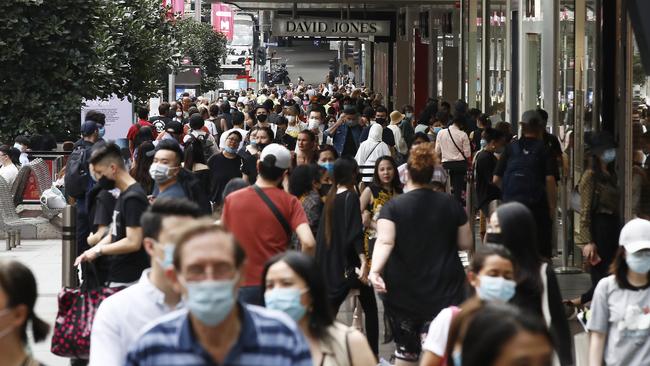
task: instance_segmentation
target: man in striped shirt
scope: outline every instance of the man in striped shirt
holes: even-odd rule
[[[207,219],[190,224],[179,236],[174,253],[174,271],[171,275],[174,285],[183,295],[187,309],[168,314],[147,328],[131,348],[127,356],[126,365],[185,365],[254,365],[275,366],[285,365],[312,366],[311,355],[305,339],[294,322],[284,314],[255,306],[236,302],[241,277],[240,271],[246,255],[229,232]]]

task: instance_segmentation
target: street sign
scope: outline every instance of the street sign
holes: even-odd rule
[[[263,45],[267,47],[277,47],[278,45],[278,43],[276,42],[264,42]]]

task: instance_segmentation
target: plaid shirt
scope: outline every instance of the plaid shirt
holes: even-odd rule
[[[240,304],[241,332],[238,339],[225,358],[223,365],[288,366],[312,366],[310,350],[307,343],[296,324],[283,314],[256,306]],[[163,317],[144,332],[131,348],[127,356],[126,366],[140,365],[191,366],[218,365],[199,343],[191,328],[188,311],[183,309]]]

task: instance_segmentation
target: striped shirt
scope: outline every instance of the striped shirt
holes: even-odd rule
[[[230,366],[277,366],[312,366],[310,350],[307,343],[296,324],[284,314],[256,306],[240,304],[241,332],[237,341],[230,350],[222,364]],[[218,365],[198,341],[192,330],[187,308],[166,315],[149,327],[133,345],[128,352],[126,366],[144,365],[185,366]]]

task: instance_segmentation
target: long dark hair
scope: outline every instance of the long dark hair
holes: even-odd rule
[[[34,307],[37,297],[37,286],[35,278],[29,268],[17,261],[9,260],[11,261],[0,261],[0,290],[6,294],[7,298],[7,308],[13,308],[20,305],[26,306],[27,310],[27,318],[20,328],[20,334],[22,342],[27,344],[27,335],[26,328],[31,319],[31,327],[35,342],[44,341],[51,327],[34,313]]]
[[[335,161],[333,168],[333,183],[326,197],[324,211],[325,209],[325,237],[327,246],[331,245],[331,240],[333,228],[332,226],[334,205],[337,193],[338,186],[345,186],[350,191],[354,192],[355,188],[356,180],[358,173],[358,166],[355,160],[347,157],[343,157]]]
[[[204,153],[203,142],[199,139],[192,137],[187,141],[186,146],[184,152],[184,162],[183,164],[184,168],[190,171],[193,171],[193,166],[196,164],[206,164],[206,158]]]
[[[469,324],[462,343],[462,366],[491,366],[497,360],[505,345],[519,333],[523,331],[543,336],[548,343],[549,349],[553,350],[553,340],[547,327],[540,318],[509,304],[488,303],[475,315]],[[449,365],[460,366],[453,364],[453,359]]]
[[[540,272],[540,268],[543,261],[538,254],[537,229],[533,216],[529,209],[521,203],[511,202],[500,206],[496,211],[501,232],[502,243],[512,254],[518,263],[517,280],[517,293],[513,301],[515,302],[519,298],[530,296],[536,297],[541,296],[543,288]]]
[[[147,153],[154,150],[154,144],[150,141],[145,141],[137,147],[137,158],[135,163],[129,173],[135,180],[141,184],[147,194],[151,193],[153,186],[153,180],[149,173],[149,169],[153,161],[153,155],[149,157]]]
[[[262,281],[261,286],[266,290],[266,279],[269,268],[274,264],[281,261],[285,263],[301,278],[305,281],[312,300],[312,308],[308,310],[307,316],[309,317],[308,325],[310,333],[316,338],[320,339],[326,335],[326,328],[333,324],[334,319],[330,309],[329,302],[326,295],[327,291],[323,275],[320,269],[313,258],[299,252],[293,251],[290,251],[276,255],[267,261],[262,272]]]
[[[402,185],[400,180],[396,162],[391,156],[381,156],[376,160],[375,164],[372,184],[373,184],[379,187],[384,187],[379,176],[379,166],[382,161],[388,161],[391,165],[393,169],[394,173],[392,181],[390,183],[391,189],[396,193],[402,193]]]
[[[320,182],[320,170],[317,165],[313,164],[297,166],[293,171],[289,179],[289,192],[293,195],[299,198],[313,189],[314,182]]]
[[[609,272],[614,275],[617,283],[622,289],[637,290],[639,289],[633,286],[629,281],[627,277],[628,272],[629,268],[625,259],[626,252],[624,247],[619,247],[615,257],[610,266]],[[644,288],[650,287],[650,271],[647,275],[648,282]]]

